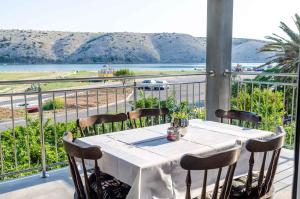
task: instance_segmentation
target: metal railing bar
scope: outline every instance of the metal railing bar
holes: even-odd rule
[[[159,90],[159,98],[158,105],[159,107],[157,108],[161,108],[161,86],[160,84],[158,88]],[[161,124],[161,118],[159,115],[158,120],[159,124]]]
[[[116,87],[115,92],[115,106],[116,110],[115,110],[117,114],[118,112],[118,90]]]
[[[189,95],[188,88],[189,88],[188,85],[190,84],[186,84],[186,98],[187,106],[189,106],[189,98],[188,100],[189,96],[188,93]]]
[[[247,95],[246,94],[247,90],[247,86],[245,83],[244,88],[244,111],[246,111],[246,101]]]
[[[293,89],[292,94],[292,100],[291,115],[291,122],[295,121],[294,120],[294,108],[295,102],[294,104],[295,96],[295,89],[296,87],[291,88]],[[291,133],[290,138],[289,142],[290,140],[290,144],[291,146],[293,139],[293,135],[292,137],[293,133]],[[294,132],[294,128],[293,130],[290,132]]]
[[[79,116],[79,112],[78,107],[79,109],[78,104],[78,91],[75,91],[75,96],[76,110],[76,117],[78,120]]]
[[[260,110],[261,100],[261,95],[258,95],[259,99],[258,100],[258,114],[260,114]],[[259,82],[259,90],[261,90],[261,85]]]
[[[123,88],[127,88],[134,87],[134,84],[127,84],[123,85],[112,85],[96,87],[86,88],[81,88],[63,89],[56,90],[40,91],[44,94],[50,94],[54,92],[59,93],[66,92],[70,92],[79,91],[77,92],[83,91],[90,90],[107,88],[108,89]],[[14,93],[0,93],[0,97],[6,97],[11,95],[12,94],[15,96],[19,95],[23,95],[28,94],[26,95],[34,94],[38,94],[38,92],[18,92]],[[197,81],[193,82],[186,82],[168,83],[167,85],[187,84],[190,83],[206,83],[206,81]]]
[[[266,106],[265,111],[266,115],[268,115],[268,94],[266,94],[266,98],[265,101],[266,99],[265,103],[266,105],[265,108]],[[268,84],[266,89],[268,90],[269,89],[269,85]]]
[[[29,134],[28,127],[28,119],[27,104],[27,96],[25,93],[24,97],[24,101],[25,121],[26,137],[27,144],[27,148],[28,162],[29,168],[31,167],[31,163],[30,148]]]
[[[225,74],[234,76],[234,75],[238,76],[249,75],[262,76],[266,76],[283,77],[298,77],[298,74],[296,73],[277,73],[261,72],[225,72]]]
[[[147,88],[143,87],[143,96],[144,104],[144,108],[146,108],[146,95],[145,97],[146,94],[145,89]],[[151,89],[151,88],[150,87],[150,89]]]
[[[68,122],[67,105],[67,94],[68,93],[64,92],[64,101],[65,115],[65,126],[66,124],[65,128],[67,128],[64,130],[68,131],[68,124],[67,126]]]
[[[297,86],[297,84],[295,83],[291,83],[275,82],[270,82],[260,81],[256,81],[250,80],[252,81],[246,80],[240,80],[236,82],[248,83],[250,83],[254,82],[252,83],[257,84],[272,85],[280,85],[284,86],[282,85],[291,86]]]
[[[96,96],[97,110],[97,114],[99,114],[99,91],[100,90],[96,89]],[[78,117],[77,116],[77,118],[78,118]]]
[[[54,133],[55,139],[54,137],[55,141],[54,139],[55,143],[55,147],[56,161],[58,161],[58,146],[57,141],[58,137],[57,137],[56,122],[56,107],[54,102],[53,107],[53,112],[54,128]],[[55,100],[55,93],[53,93],[53,103]]]
[[[179,84],[179,100],[180,98],[179,102],[181,103],[182,99],[182,95],[181,97],[182,93],[182,84]]]
[[[18,166],[17,153],[16,140],[16,136],[15,127],[14,112],[13,97],[13,96],[12,94],[10,99],[11,103],[11,115],[12,127],[12,131],[14,142],[13,140],[14,144],[14,151],[15,167],[17,170]]]
[[[179,74],[167,74],[147,75],[128,76],[118,77],[92,77],[64,78],[57,78],[41,79],[21,80],[10,80],[0,81],[0,85],[17,84],[23,84],[42,83],[60,82],[81,81],[85,81],[96,80],[103,81],[116,80],[120,80],[124,79],[131,80],[147,78],[151,78],[168,77],[180,77],[195,76],[208,75],[211,73],[203,72],[198,72],[200,73]]]
[[[88,118],[89,116],[89,90],[86,90],[86,114]]]
[[[201,107],[201,83],[199,83],[199,95],[198,93],[199,97],[199,101],[198,103],[199,105],[197,106]]]
[[[126,114],[127,112],[127,98],[126,100],[127,97],[126,88],[124,89],[123,87],[124,97],[124,110]],[[126,122],[125,123],[126,125]]]
[[[250,112],[254,111],[253,110],[253,97],[254,89],[254,85],[252,81],[251,85],[251,89],[250,102],[251,103],[250,106]]]
[[[286,105],[286,87],[284,84],[283,91],[283,104],[284,104],[283,109],[284,113],[286,111],[286,107],[285,109]]]
[[[42,97],[41,88],[39,84],[38,89],[38,98],[39,116],[39,126],[40,132],[41,150],[41,155],[42,173],[42,177],[45,178],[47,176],[46,171],[47,171],[46,164],[46,156],[45,139],[44,130],[43,123],[44,125],[43,118],[43,108],[42,110],[43,105],[43,101]]]
[[[106,113],[110,112],[109,111],[109,106],[108,93],[108,88],[106,88]]]
[[[238,80],[237,91],[237,106],[239,109],[240,100],[240,96],[239,92],[240,88],[240,83]]]

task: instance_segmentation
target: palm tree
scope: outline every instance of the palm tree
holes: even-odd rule
[[[261,67],[272,64],[274,67],[272,71],[287,73],[296,73],[298,69],[299,59],[300,37],[300,16],[297,14],[295,14],[294,22],[298,30],[294,31],[283,22],[280,22],[280,27],[287,37],[285,38],[276,34],[266,37],[270,42],[263,46],[260,50],[260,52],[271,52],[275,53],[269,58],[271,59],[261,66]]]

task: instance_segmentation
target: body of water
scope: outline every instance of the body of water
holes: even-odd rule
[[[61,72],[74,71],[97,71],[102,68],[103,64],[22,64],[14,65],[9,64],[5,65],[0,65],[0,72],[44,72],[48,71],[50,72],[57,71],[55,72],[63,71]],[[193,70],[196,68],[205,69],[205,63],[191,63],[187,64],[110,64],[115,70],[125,68],[132,70],[147,71],[163,71],[170,70],[174,71],[189,70]],[[244,67],[249,68],[256,67],[262,64],[260,63],[239,63]],[[233,63],[232,66],[235,67],[238,63]]]

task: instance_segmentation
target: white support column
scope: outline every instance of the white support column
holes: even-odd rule
[[[207,72],[214,71],[214,76],[207,76],[206,97],[206,119],[209,120],[218,121],[214,114],[215,110],[221,108],[226,110],[230,108],[230,98],[231,94],[230,77],[228,76],[224,76],[224,72],[226,69],[231,70],[231,59],[232,37],[232,30],[233,8],[233,0],[207,0],[207,27],[206,68]]]

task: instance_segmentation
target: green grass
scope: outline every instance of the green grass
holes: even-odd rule
[[[91,84],[88,82],[57,82],[53,83],[45,83],[41,84],[41,87],[43,91],[50,90],[60,89],[67,88],[76,87],[85,86]]]
[[[97,76],[97,72],[95,71],[79,71],[75,73],[76,72],[74,72],[66,76],[68,78],[82,77]]]
[[[28,72],[1,72],[0,75],[0,79],[3,80],[17,80],[32,79],[36,79],[49,78],[54,77],[54,78],[59,76],[63,76],[67,73],[63,72]]]

